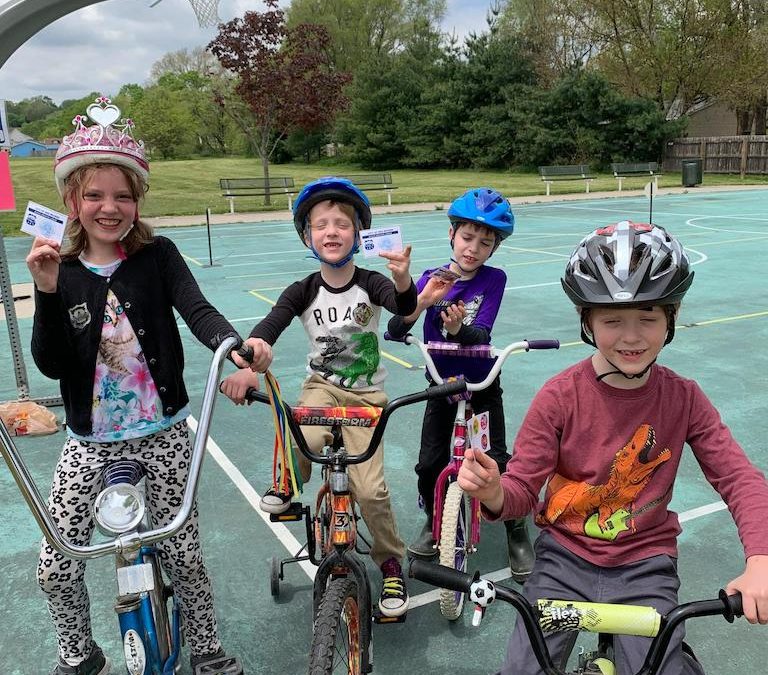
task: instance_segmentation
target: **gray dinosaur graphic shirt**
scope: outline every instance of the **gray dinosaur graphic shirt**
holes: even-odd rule
[[[320,375],[331,383],[347,389],[366,390],[380,389],[387,373],[381,363],[378,330],[382,307],[395,314],[407,315],[415,311],[417,294],[413,283],[405,293],[398,293],[392,281],[378,272],[356,268],[353,278],[345,287],[335,288],[325,284],[319,271],[286,288],[269,314],[251,331],[251,337],[260,338],[273,345],[295,316],[300,318],[310,342],[307,369],[308,373]]]

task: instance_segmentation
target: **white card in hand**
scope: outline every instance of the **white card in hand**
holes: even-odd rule
[[[473,449],[486,452],[490,449],[490,444],[489,413],[487,411],[472,416],[467,422],[467,427],[469,435],[470,444]]]
[[[364,257],[368,258],[377,256],[382,252],[397,252],[403,250],[402,238],[399,225],[389,227],[361,231],[360,236]]]
[[[42,205],[30,201],[27,206],[23,219],[21,230],[33,236],[54,240],[60,244],[63,239],[67,216],[63,214],[50,209]]]

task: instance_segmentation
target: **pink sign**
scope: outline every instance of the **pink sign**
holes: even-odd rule
[[[10,171],[9,154],[0,150],[0,211],[15,211],[16,209],[13,188]]]

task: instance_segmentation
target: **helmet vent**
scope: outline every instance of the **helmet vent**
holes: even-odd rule
[[[608,270],[612,273],[615,266],[615,262],[614,258],[613,253],[609,248],[605,246],[601,246],[599,250],[601,256]]]

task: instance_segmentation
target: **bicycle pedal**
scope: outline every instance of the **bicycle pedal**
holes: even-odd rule
[[[195,666],[194,671],[194,675],[243,675],[243,669],[237,657],[226,657]]]
[[[378,610],[373,613],[372,619],[373,623],[378,624],[386,624],[405,623],[407,616],[407,612],[399,616],[385,616]]]
[[[270,513],[270,522],[290,522],[303,520],[304,514],[304,510],[303,505],[299,502],[292,502],[287,510],[278,514]]]

